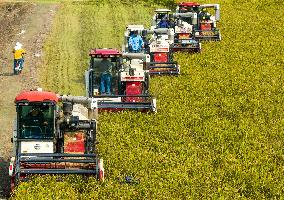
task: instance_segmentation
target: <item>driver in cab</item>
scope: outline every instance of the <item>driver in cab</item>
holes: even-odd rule
[[[112,62],[106,57],[103,57],[101,61],[101,62],[98,63],[98,69],[101,74],[100,75],[100,91],[101,95],[106,95],[104,94],[110,95],[111,93],[112,74],[112,70],[114,66]]]
[[[40,125],[42,124],[47,125],[47,122],[44,122],[44,115],[42,111],[38,108],[32,108],[32,109],[28,114],[26,117],[27,122],[31,125]]]

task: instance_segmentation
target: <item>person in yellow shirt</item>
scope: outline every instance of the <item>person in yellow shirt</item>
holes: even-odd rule
[[[15,73],[15,69],[17,65],[18,63],[21,71],[23,68],[24,57],[22,56],[26,53],[25,51],[22,47],[22,44],[18,42],[17,41],[16,45],[13,50],[14,56],[14,71]]]

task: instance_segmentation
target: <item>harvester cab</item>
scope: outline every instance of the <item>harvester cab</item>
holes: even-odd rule
[[[193,12],[198,13],[200,4],[196,2],[182,2],[178,4],[177,3],[176,12],[177,13],[182,13]]]
[[[126,109],[132,109],[144,112],[151,111],[156,113],[156,99],[149,94],[149,81],[150,79],[149,72],[146,68],[146,55],[142,53],[127,53],[123,54],[115,49],[91,49],[90,54],[89,54],[91,58],[89,70],[85,73],[86,87],[86,96],[95,98],[98,102],[98,109],[108,111],[120,111]],[[102,94],[102,84],[105,84],[102,80],[102,74],[99,70],[99,66],[101,61],[104,57],[108,59],[112,62],[114,67],[112,68],[110,84],[110,94]]]
[[[176,13],[196,13],[197,15],[197,23],[195,24],[192,23],[193,27],[193,35],[196,39],[201,40],[221,40],[221,34],[219,28],[217,28],[217,22],[219,22],[220,18],[220,5],[218,4],[204,4],[202,5],[198,3],[194,2],[183,2],[179,4],[178,4],[176,9]],[[211,12],[209,14],[208,8]]]
[[[161,23],[162,20],[166,21],[168,23],[168,27],[167,28],[171,28],[172,26],[171,22],[172,18],[171,10],[167,9],[157,9],[153,12],[155,12],[153,18],[152,16],[151,30],[153,30],[157,28],[164,28],[166,27],[160,27]]]
[[[104,180],[104,175],[103,160],[98,157],[96,153],[96,120],[89,117],[94,117],[97,107],[96,101],[91,98],[71,96],[60,96],[52,92],[44,92],[40,91],[25,91],[20,93],[15,99],[17,115],[15,122],[16,122],[11,140],[13,143],[13,156],[10,161],[9,174],[11,177],[11,189],[13,190],[14,186],[20,182],[27,179],[31,174],[78,174],[95,176],[102,181]]]
[[[129,47],[129,39],[134,33],[136,30],[138,33],[138,35],[140,35],[144,43],[144,49],[141,49],[141,53],[145,52],[145,47],[146,49],[148,45],[147,42],[147,33],[143,25],[128,25],[124,33],[124,44],[122,46],[122,52],[125,53],[132,53],[132,51]]]
[[[174,61],[172,47],[174,40],[174,29],[170,28],[157,28],[146,31],[148,34],[152,34],[151,38],[149,40],[149,46],[147,49],[147,53],[149,54],[150,58],[150,62],[147,62],[147,67],[149,70],[151,75],[179,75],[180,73],[180,67],[176,61]]]

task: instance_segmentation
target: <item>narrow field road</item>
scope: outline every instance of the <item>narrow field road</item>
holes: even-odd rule
[[[9,194],[9,189],[8,164],[12,151],[12,144],[10,140],[13,129],[13,122],[16,116],[14,102],[14,98],[21,90],[34,88],[38,87],[37,70],[41,63],[43,54],[42,50],[43,42],[50,30],[53,17],[59,5],[53,4],[17,3],[0,3],[0,75],[0,91],[1,95],[0,100],[0,177],[0,199],[3,198]],[[13,59],[12,49],[17,41],[21,42],[27,53],[25,57],[24,70],[19,76],[13,75],[12,65]]]

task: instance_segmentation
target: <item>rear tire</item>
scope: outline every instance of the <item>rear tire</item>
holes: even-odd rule
[[[18,73],[17,67],[15,67],[13,68],[14,74],[15,75],[19,74]]]
[[[14,191],[15,187],[15,179],[13,176],[10,181],[10,192],[12,193]]]
[[[104,182],[104,172],[103,159],[99,159],[98,162],[98,173],[97,177],[100,182]]]
[[[150,74],[149,73],[145,73],[145,90],[144,88],[145,93],[149,90],[150,78]]]
[[[219,32],[218,36],[218,40],[221,41],[221,33]]]

